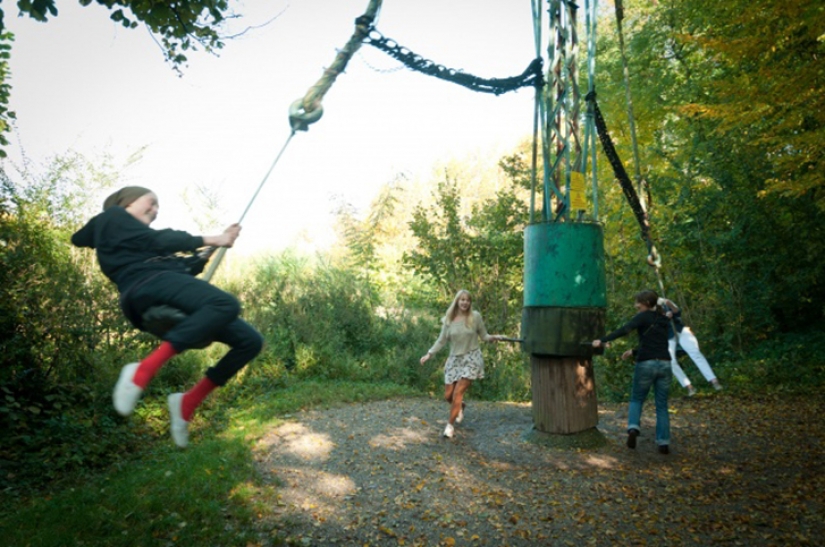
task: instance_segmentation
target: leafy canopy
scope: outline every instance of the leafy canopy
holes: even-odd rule
[[[128,28],[136,28],[140,22],[146,24],[152,32],[160,37],[167,59],[177,66],[185,62],[186,58],[183,52],[200,46],[207,51],[223,48],[223,44],[217,29],[228,16],[228,0],[184,0],[176,2],[159,2],[151,0],[94,0],[98,4],[105,6],[112,11],[110,18]],[[19,0],[17,4],[20,12],[38,21],[47,22],[49,18],[57,16],[58,11],[54,0]],[[0,10],[0,33],[4,28],[2,8]],[[81,5],[88,6],[93,0],[79,0]]]

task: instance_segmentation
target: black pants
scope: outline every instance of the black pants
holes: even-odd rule
[[[166,305],[178,308],[188,316],[167,332],[163,337],[179,353],[191,348],[200,346],[206,341],[219,341],[231,347],[230,351],[206,372],[206,376],[218,386],[222,386],[259,353],[263,345],[263,338],[253,327],[238,317],[240,312],[240,304],[234,296],[190,275],[174,272],[163,272],[139,286],[129,298],[135,309],[141,312],[153,306]]]

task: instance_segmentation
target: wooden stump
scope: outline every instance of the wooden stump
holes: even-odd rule
[[[534,426],[538,431],[556,434],[572,434],[596,427],[598,423],[598,409],[592,359],[587,357],[566,357],[531,355],[532,381],[532,406]]]

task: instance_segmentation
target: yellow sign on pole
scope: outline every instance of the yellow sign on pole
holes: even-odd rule
[[[587,210],[587,203],[585,189],[585,178],[583,173],[574,171],[570,173],[570,210]]]

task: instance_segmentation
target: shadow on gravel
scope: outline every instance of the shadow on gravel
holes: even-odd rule
[[[709,398],[676,399],[671,402],[673,438],[671,455],[658,455],[653,438],[652,405],[644,409],[642,435],[635,451],[625,447],[625,406],[601,404],[597,448],[581,448],[527,442],[533,424],[529,404],[471,402],[453,441],[439,437],[446,422],[446,404],[432,399],[403,399],[298,413],[263,437],[256,449],[258,468],[266,480],[280,485],[277,504],[262,520],[262,535],[285,537],[289,545],[605,545],[815,545],[825,535],[823,498],[822,403],[812,400],[744,400],[718,394]]]

